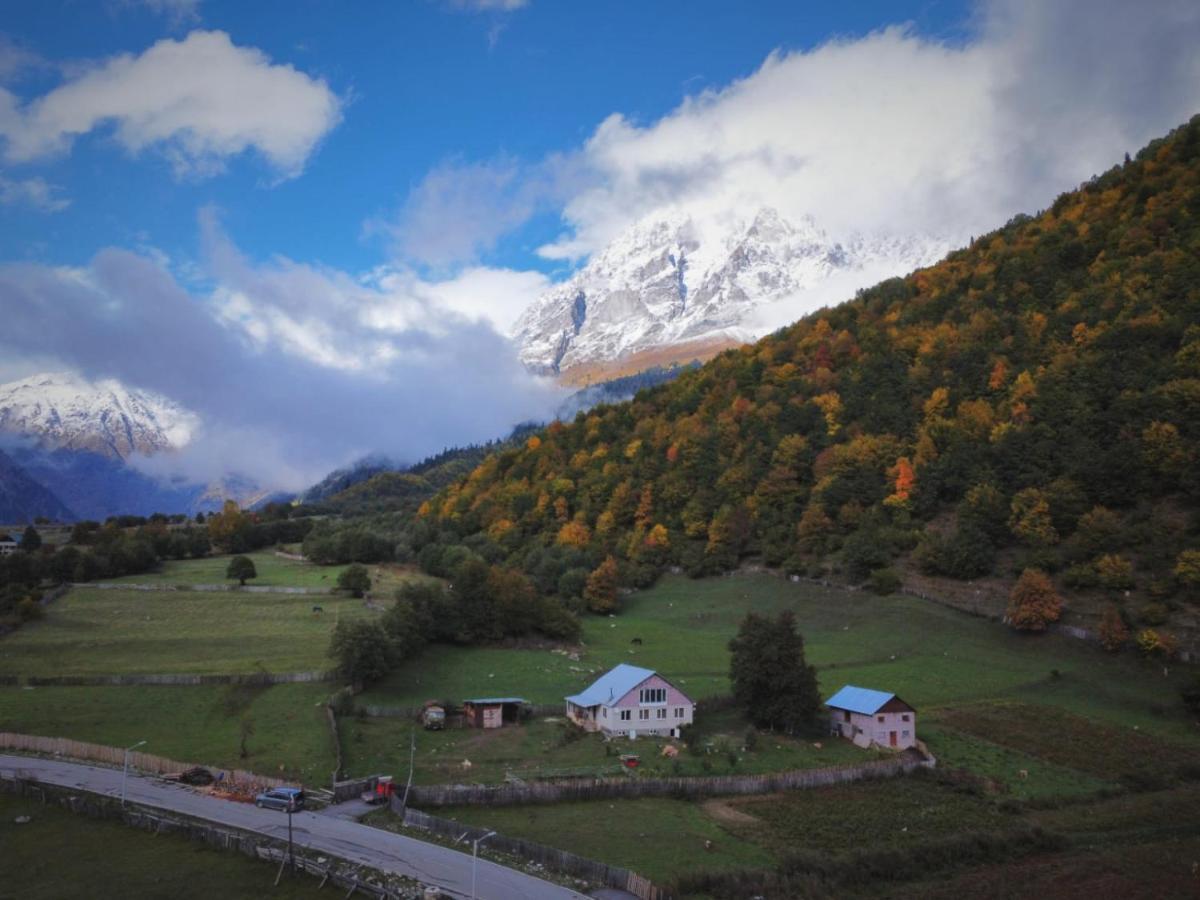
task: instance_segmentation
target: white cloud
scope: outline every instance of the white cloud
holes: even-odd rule
[[[22,104],[9,92],[0,92],[0,132],[6,139],[5,155],[12,162],[25,162],[67,152],[76,138],[111,123],[114,140],[132,154],[154,148],[165,154],[180,175],[205,175],[221,170],[226,160],[253,148],[281,177],[298,175],[320,139],[340,121],[340,101],[324,80],[313,78],[289,65],[273,63],[258,49],[235,46],[227,34],[217,31],[194,31],[181,41],[161,40],[139,55],[120,55],[87,70],[40,97]]]
[[[50,183],[39,177],[13,179],[0,175],[0,205],[9,206],[25,206],[41,212],[59,212],[70,206],[70,200],[63,196],[61,187]]]
[[[723,88],[687,97],[674,111],[651,123],[638,123],[616,112],[599,124],[585,144],[568,153],[521,166],[513,159],[443,164],[412,192],[396,226],[401,251],[416,258],[476,258],[538,211],[559,209],[568,228],[541,253],[549,259],[576,259],[594,252],[642,216],[687,213],[702,231],[770,205],[791,219],[809,216],[838,239],[851,232],[882,232],[901,237],[925,235],[956,242],[998,226],[1018,211],[1032,211],[1200,111],[1200,6],[1189,0],[1157,0],[1146,5],[1107,0],[1043,3],[1032,0],[989,0],[979,10],[977,31],[964,43],[951,46],[898,25],[860,38],[834,40],[810,50],[771,54],[755,73]],[[437,239],[425,237],[437,225]]]
[[[184,451],[146,464],[158,475],[176,474],[207,481],[235,471],[270,487],[295,489],[314,482],[332,468],[371,452],[414,461],[446,447],[496,438],[520,421],[547,417],[561,397],[561,389],[531,375],[519,364],[513,347],[490,323],[500,312],[483,306],[471,285],[498,286],[515,295],[531,278],[517,273],[472,271],[451,282],[431,283],[389,269],[360,278],[278,257],[260,265],[246,260],[209,215],[204,225],[215,289],[205,296],[185,292],[158,262],[120,250],[104,250],[85,268],[73,269],[27,264],[0,264],[0,296],[7,298],[4,329],[0,329],[0,360],[55,360],[91,379],[109,377],[163,394],[200,415],[203,425]]]

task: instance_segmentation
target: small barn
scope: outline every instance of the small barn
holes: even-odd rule
[[[0,533],[0,556],[6,556],[16,552],[18,548],[18,542],[6,533]]]
[[[499,728],[506,724],[513,724],[519,720],[520,710],[527,702],[522,698],[505,697],[501,698],[476,698],[463,700],[463,712],[465,724],[469,727],[486,728]]]
[[[829,708],[831,733],[853,741],[856,745],[866,748],[873,745],[902,750],[916,745],[915,709],[895,694],[846,684],[824,704]]]

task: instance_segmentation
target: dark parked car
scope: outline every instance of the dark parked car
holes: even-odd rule
[[[256,796],[255,803],[259,808],[267,808],[285,811],[291,808],[294,812],[304,809],[305,799],[304,792],[298,788],[283,787],[269,790]]]

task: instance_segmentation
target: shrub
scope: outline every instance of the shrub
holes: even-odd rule
[[[1034,631],[1043,631],[1049,623],[1057,621],[1061,614],[1062,602],[1048,576],[1042,572],[1034,569],[1026,569],[1021,575],[1011,593],[1008,614],[1009,623],[1017,630]]]
[[[890,595],[899,589],[901,585],[901,580],[898,574],[891,568],[884,568],[872,571],[868,579],[868,587],[875,593],[881,595]]]
[[[1168,609],[1163,603],[1151,602],[1142,606],[1139,611],[1139,620],[1146,625],[1153,626],[1159,626],[1166,623],[1168,616]]]
[[[1117,652],[1127,641],[1130,634],[1119,609],[1111,603],[1105,610],[1101,620],[1099,631],[1100,640],[1103,647],[1110,652]]]
[[[1110,590],[1119,590],[1131,588],[1134,584],[1132,564],[1122,556],[1111,554],[1107,554],[1098,558],[1095,563],[1095,569],[1101,585]]]

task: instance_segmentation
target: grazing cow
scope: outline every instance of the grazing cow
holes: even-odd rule
[[[640,637],[635,637],[631,640],[631,644],[638,646],[640,646],[644,643]]]
[[[319,613],[323,613],[323,606],[316,605],[312,607],[312,612],[315,614]]]

